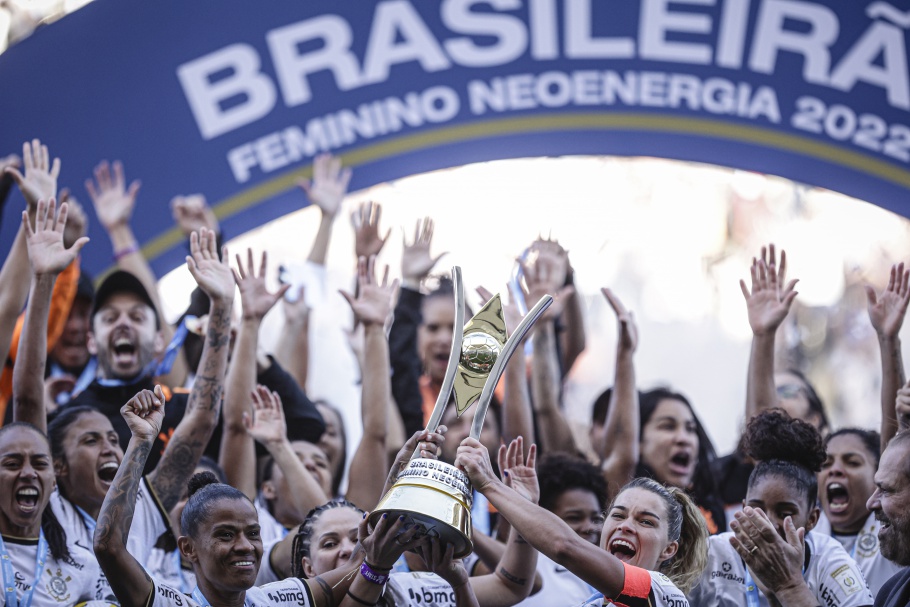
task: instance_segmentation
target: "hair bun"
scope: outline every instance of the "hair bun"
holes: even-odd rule
[[[790,462],[804,467],[813,472],[819,472],[826,458],[826,452],[822,437],[816,428],[804,421],[792,418],[782,409],[772,409],[755,416],[749,421],[744,438],[744,452],[757,461],[769,461],[774,460]]]
[[[193,475],[188,482],[188,497],[190,497],[204,487],[213,484],[217,484],[221,481],[212,472],[208,471],[203,471]]]

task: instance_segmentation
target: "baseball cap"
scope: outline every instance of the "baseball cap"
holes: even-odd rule
[[[91,313],[92,319],[111,296],[120,293],[130,293],[135,295],[155,311],[156,327],[160,329],[160,321],[158,317],[157,310],[150,295],[139,279],[131,273],[123,270],[117,270],[106,277],[96,290]]]

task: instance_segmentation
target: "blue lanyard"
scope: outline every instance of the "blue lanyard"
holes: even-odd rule
[[[2,561],[2,570],[6,607],[30,607],[35,589],[42,574],[47,557],[48,547],[43,530],[40,530],[35,569],[35,577],[28,591],[24,593],[21,601],[17,600],[17,596],[15,584],[15,576],[10,557],[5,547],[2,537],[0,537],[0,561]]]
[[[606,604],[605,596],[600,592],[596,592],[583,602],[581,607],[593,606],[598,604],[598,600],[602,604]]]
[[[180,585],[180,591],[186,594],[188,586],[181,563],[181,554],[179,548],[173,552],[173,564],[179,577]],[[200,604],[202,604],[200,600]]]
[[[744,563],[745,573],[744,582],[746,591],[747,607],[760,607],[760,602],[759,589],[752,578],[748,568]],[[803,569],[802,573],[804,580],[808,569]]]
[[[74,504],[73,505],[82,518],[84,522],[90,533],[90,537],[93,537],[95,530],[96,526],[96,522],[84,509]]]

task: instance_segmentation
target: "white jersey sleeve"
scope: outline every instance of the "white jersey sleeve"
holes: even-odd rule
[[[805,575],[807,583],[821,605],[833,607],[859,607],[872,605],[874,600],[857,563],[853,560],[840,543],[829,536],[810,532],[806,537],[807,550],[810,550],[810,561]]]
[[[276,545],[283,540],[277,539],[273,539],[268,543],[264,543],[263,555],[255,584],[259,586],[280,581],[279,574],[273,568],[271,563],[272,553]]]

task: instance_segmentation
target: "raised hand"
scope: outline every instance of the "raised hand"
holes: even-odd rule
[[[434,257],[430,254],[430,250],[434,229],[434,222],[430,217],[426,217],[416,223],[413,243],[409,244],[403,234],[403,246],[401,264],[402,278],[406,286],[419,286],[420,281],[426,277],[441,257],[448,254],[444,252]]]
[[[536,445],[532,444],[528,451],[527,460],[524,455],[523,437],[520,436],[510,442],[508,449],[504,444],[500,448],[498,454],[498,465],[503,477],[503,483],[536,505],[539,501],[540,495],[539,481],[536,472]]]
[[[528,308],[532,307],[542,296],[550,294],[554,298],[553,302],[543,314],[540,320],[553,320],[558,317],[564,308],[567,299],[574,291],[574,287],[570,285],[565,285],[566,265],[566,259],[553,251],[551,247],[545,247],[536,251],[535,255],[529,255],[527,260],[519,260],[524,278],[523,290]]]
[[[64,246],[70,247],[80,238],[87,235],[88,227],[88,218],[81,204],[71,194],[67,188],[63,188],[60,192],[59,203],[66,203],[68,208],[67,221],[64,232]]]
[[[22,220],[25,233],[29,261],[34,275],[58,274],[75,260],[84,245],[90,240],[86,237],[80,237],[69,249],[64,246],[64,234],[67,218],[68,206],[65,202],[60,206],[59,213],[56,212],[56,202],[52,197],[48,203],[42,200],[38,201],[34,229],[31,223],[27,211],[23,211]]]
[[[892,265],[888,284],[878,296],[871,285],[865,285],[868,303],[868,311],[871,323],[879,336],[889,338],[896,337],[902,326],[910,301],[910,269],[906,269],[902,261],[899,265]]]
[[[603,288],[601,291],[616,315],[618,326],[618,348],[633,354],[637,348],[638,342],[638,330],[635,322],[633,313],[628,311],[616,295],[608,288]]]
[[[735,535],[730,538],[730,543],[742,558],[758,582],[771,593],[775,593],[803,584],[802,571],[805,550],[804,539],[805,532],[803,528],[797,529],[788,515],[783,523],[786,538],[782,539],[768,517],[761,509],[747,507],[735,514],[735,520],[730,523]]]
[[[422,430],[415,433],[408,439],[399,451],[392,465],[384,488],[382,492],[383,496],[397,480],[399,475],[407,466],[415,449],[419,449],[420,458],[436,459],[444,440],[448,428],[444,425],[440,425],[435,431],[429,432]]]
[[[389,236],[391,229],[387,230],[384,238],[379,236],[380,230],[379,226],[381,215],[381,205],[371,202],[361,204],[359,208],[350,215],[355,234],[355,253],[358,258],[378,255]]]
[[[27,202],[30,208],[34,209],[37,205],[39,200],[47,200],[57,196],[57,181],[60,170],[60,159],[55,157],[51,163],[47,146],[42,144],[37,138],[30,142],[24,142],[23,147],[23,157],[24,175],[17,170],[16,165],[7,165],[4,170],[13,177]]]
[[[181,232],[187,237],[202,228],[206,228],[215,232],[219,233],[219,223],[214,213],[203,195],[199,194],[185,196],[181,195],[175,196],[170,203],[173,218]]]
[[[4,157],[0,157],[0,175],[4,174],[8,168],[18,169],[21,165],[21,158],[16,154],[11,154]],[[12,178],[12,173],[9,173],[11,178]]]
[[[261,320],[267,313],[288,290],[291,285],[283,285],[274,293],[269,292],[266,286],[265,279],[267,272],[267,253],[263,251],[260,260],[258,277],[256,273],[252,249],[247,249],[247,267],[245,271],[240,255],[235,256],[238,268],[234,273],[234,279],[240,291],[244,318]]]
[[[234,294],[234,277],[228,262],[228,254],[227,247],[222,247],[222,260],[218,259],[215,232],[203,228],[196,232],[192,233],[190,239],[191,255],[186,257],[188,268],[199,286],[212,300],[232,301]]]
[[[341,295],[347,300],[357,320],[365,325],[374,325],[385,326],[391,319],[399,284],[398,278],[390,284],[388,279],[389,269],[387,265],[384,270],[382,283],[375,283],[375,257],[372,256],[368,259],[360,256],[358,264],[358,291],[356,296],[340,290]]]
[[[493,471],[488,451],[479,441],[467,436],[458,447],[454,465],[466,473],[475,489],[481,492],[493,485],[497,480]]]
[[[749,322],[754,335],[773,334],[786,317],[797,294],[795,287],[798,280],[791,280],[784,286],[786,270],[786,253],[782,250],[779,270],[776,265],[774,244],[768,248],[762,247],[762,257],[759,261],[753,258],[751,270],[751,291],[746,285],[745,281],[740,280],[740,286],[747,304]]]
[[[265,445],[272,443],[280,443],[287,439],[287,428],[281,400],[277,392],[271,392],[264,386],[258,384],[256,390],[252,392],[253,416],[248,413],[243,413],[243,423],[248,433],[257,441]]]
[[[335,217],[339,210],[352,175],[351,168],[342,168],[340,159],[328,153],[323,153],[316,157],[313,166],[313,180],[301,179],[298,183],[299,187],[306,193],[311,202],[319,207],[324,216]]]
[[[103,161],[94,169],[95,183],[90,179],[85,181],[85,185],[93,204],[97,216],[104,229],[109,232],[119,226],[128,225],[132,215],[135,204],[136,196],[140,187],[140,182],[136,179],[126,188],[123,167],[121,161],[114,161],[112,174],[111,167],[107,161]]]
[[[165,398],[160,385],[156,385],[153,390],[142,390],[129,400],[121,409],[121,414],[128,425],[134,438],[144,441],[153,441],[158,436],[164,416]]]

